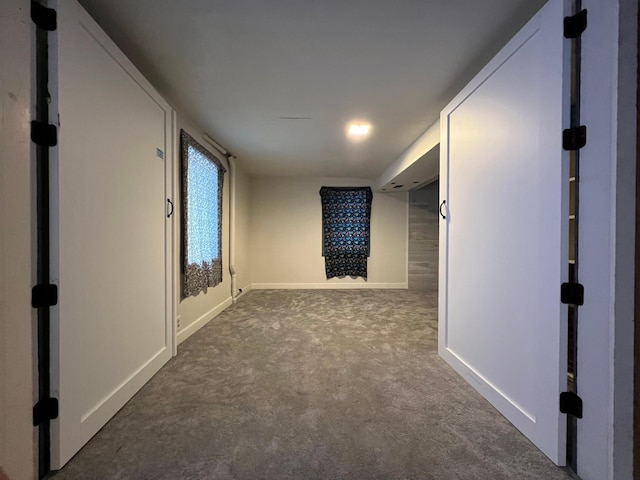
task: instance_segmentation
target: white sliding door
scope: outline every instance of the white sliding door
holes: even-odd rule
[[[569,14],[568,3],[562,0],[551,0],[441,113],[441,201],[446,201],[446,217],[440,228],[439,354],[551,459],[559,465],[565,464],[566,418],[559,411],[559,394],[566,389],[567,307],[560,302],[560,286],[568,277],[568,154],[562,150],[562,133],[569,123],[569,40],[563,39],[563,17]]]
[[[60,119],[57,179],[54,172],[52,184],[54,239],[54,281],[59,284],[59,305],[54,314],[52,329],[52,351],[53,395],[59,398],[60,416],[52,425],[52,468],[60,468],[171,358],[173,341],[171,325],[173,306],[171,263],[173,217],[167,218],[167,198],[171,198],[172,170],[171,108],[167,104],[74,0],[61,0],[59,4],[58,55],[58,96]]]

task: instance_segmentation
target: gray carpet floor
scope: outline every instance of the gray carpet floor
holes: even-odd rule
[[[437,355],[436,295],[403,290],[251,291],[249,292],[180,346],[178,354],[55,476],[56,480],[75,479],[354,479],[549,480],[573,478],[545,457]]]

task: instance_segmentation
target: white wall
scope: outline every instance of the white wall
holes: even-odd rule
[[[319,191],[322,186],[374,186],[374,181],[359,179],[263,177],[252,179],[250,228],[251,232],[250,254],[253,288],[407,288],[407,193],[382,194],[374,192],[371,223],[371,252],[368,262],[368,278],[366,282],[361,278],[326,279],[321,239],[321,202]]]
[[[31,409],[35,401],[35,317],[30,305],[30,293],[34,278],[33,243],[35,205],[32,194],[32,177],[34,173],[29,123],[33,113],[31,88],[34,74],[32,64],[33,59],[32,40],[35,30],[30,19],[29,3],[23,0],[3,0],[0,15],[0,82],[0,206],[0,330],[0,479],[5,475],[12,480],[24,480],[36,478],[36,430],[32,425]]]

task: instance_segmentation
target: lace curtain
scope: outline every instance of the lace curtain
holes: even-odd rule
[[[221,162],[185,131],[181,129],[182,202],[182,230],[183,236],[182,251],[183,297],[195,296],[209,287],[213,287],[222,282],[222,192],[225,169]]]

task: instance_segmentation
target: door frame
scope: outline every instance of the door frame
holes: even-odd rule
[[[637,0],[582,0],[582,7],[588,11],[588,25],[581,37],[581,121],[587,128],[587,144],[580,152],[580,210],[579,235],[580,281],[584,286],[584,303],[581,307],[578,328],[578,394],[583,402],[583,417],[577,421],[577,474],[585,480],[632,478],[633,460],[633,379],[634,298],[636,205],[636,124],[638,9]]]

